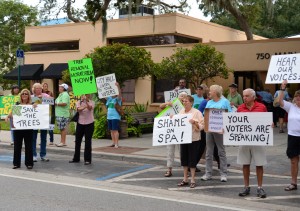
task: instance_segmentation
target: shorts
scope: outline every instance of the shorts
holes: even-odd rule
[[[237,159],[237,163],[243,165],[249,165],[253,162],[255,166],[262,166],[267,164],[266,153],[265,146],[239,146]]]
[[[275,108],[278,109],[276,111],[278,118],[284,118],[285,116],[286,111],[280,107]]]
[[[56,117],[56,121],[57,127],[60,129],[58,130],[62,130],[66,128],[69,122],[69,118],[63,117]]]
[[[291,159],[292,158],[300,155],[300,137],[298,136],[296,136],[288,135],[288,141],[286,153],[288,157],[289,158]]]
[[[118,119],[111,119],[113,120],[108,120],[108,129],[111,130],[119,130],[120,126],[120,120]]]
[[[198,165],[199,157],[200,145],[200,141],[193,141],[192,143],[186,144],[181,144],[180,146],[180,150],[181,166],[187,166],[191,168],[196,168],[197,163]]]

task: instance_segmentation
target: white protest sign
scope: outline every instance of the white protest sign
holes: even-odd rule
[[[172,106],[168,106],[155,117],[160,117],[174,115],[178,114],[180,110],[182,110],[184,108],[182,104],[178,98],[177,97],[174,101],[173,99]]]
[[[206,108],[205,111],[205,132],[211,132],[222,133],[223,131],[223,113],[225,113],[225,111],[224,109],[220,109]]]
[[[115,84],[116,82],[116,78],[114,73],[112,74],[111,74],[99,77],[96,78],[96,82],[98,91],[98,95],[100,99],[102,98],[106,98],[112,96],[118,95],[119,93],[118,88]]]
[[[54,98],[52,97],[42,97],[42,104],[54,105]]]
[[[55,126],[54,124],[49,124],[49,130],[54,130]]]
[[[224,132],[223,137],[223,141],[224,145],[241,145],[264,146],[273,146],[273,143],[272,112],[241,112],[239,113],[223,113]]]
[[[153,135],[153,146],[171,145],[176,144],[180,144],[191,143],[192,141],[192,124],[188,122],[190,121],[188,120],[192,118],[191,114],[187,115],[176,115],[172,117],[174,118],[166,117],[154,118]]]
[[[49,124],[50,120],[49,113],[49,105],[38,105],[35,108],[31,105],[14,105],[12,108],[13,119],[13,123],[15,130],[30,129],[49,129]]]
[[[166,91],[164,92],[164,96],[165,102],[170,102],[174,100],[176,98],[178,98],[178,96],[181,92],[185,92],[189,95],[191,95],[191,90],[189,89],[178,89],[180,90],[176,90]]]
[[[286,54],[284,55],[273,55],[271,58],[265,83],[268,84],[281,84],[283,80],[286,80],[290,83],[300,83],[300,54]]]

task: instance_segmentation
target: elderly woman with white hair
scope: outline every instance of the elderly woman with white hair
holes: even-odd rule
[[[220,171],[221,179],[220,177],[221,182],[227,182],[227,161],[225,149],[223,142],[223,134],[215,132],[207,132],[206,135],[206,168],[205,173],[201,178],[201,180],[208,181],[206,180],[211,180],[212,176],[213,155],[214,151],[214,150],[215,143],[218,149],[218,153],[220,160]],[[209,91],[209,95],[211,100],[208,101],[206,107],[204,108],[223,109],[227,109],[230,113],[232,110],[230,104],[230,103],[227,99],[222,96],[222,87],[218,85],[211,85]]]
[[[175,146],[177,145],[167,145],[167,168],[168,168],[164,176],[167,177],[171,177],[172,175],[172,168],[174,164],[175,154]],[[178,98],[181,102],[182,104],[182,100],[189,95],[185,92],[181,92],[178,96]],[[172,102],[167,102],[160,105],[161,110],[162,109],[166,108],[168,106],[172,106]]]

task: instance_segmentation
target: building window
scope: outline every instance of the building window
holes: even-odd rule
[[[165,102],[164,97],[164,91],[169,91],[174,89],[177,84],[178,86],[178,81],[173,81],[165,79],[159,80],[157,80],[154,76],[153,79],[154,77],[153,84],[154,82],[154,87],[153,92],[154,90],[153,98],[153,102],[156,103],[161,103]]]
[[[122,95],[125,102],[127,102],[131,103],[135,102],[135,81],[133,78],[132,80],[128,80],[124,82],[124,86],[122,88]]]
[[[127,44],[131,46],[144,46],[159,45],[163,45],[180,43],[184,44],[191,43],[197,43],[201,42],[201,39],[194,39],[177,35],[156,35],[152,36],[133,37],[125,38],[118,38],[108,39],[108,43],[111,44],[116,43],[120,43]]]
[[[79,50],[79,41],[68,41],[66,42],[45,43],[35,43],[28,45],[30,46],[30,50],[28,50],[32,52],[43,51],[55,51],[72,50]]]

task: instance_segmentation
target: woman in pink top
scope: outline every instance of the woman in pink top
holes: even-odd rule
[[[90,165],[91,163],[91,147],[92,143],[91,143],[94,130],[94,114],[93,116],[95,104],[91,99],[91,94],[81,95],[81,100],[76,103],[76,107],[78,112],[79,112],[79,117],[76,128],[75,141],[75,151],[73,159],[68,163],[76,163],[80,162],[80,151],[83,135],[85,138],[84,160],[85,161],[84,165]]]
[[[178,113],[181,114],[192,114],[192,118],[188,121],[192,124],[192,143],[186,144],[181,144],[180,147],[181,166],[183,166],[184,173],[184,177],[182,181],[177,185],[180,186],[185,186],[189,184],[188,181],[188,169],[190,168],[191,175],[191,179],[190,188],[194,188],[196,186],[195,179],[195,174],[196,166],[198,162],[198,156],[200,149],[200,138],[201,140],[200,132],[204,127],[204,119],[202,113],[198,110],[194,108],[193,107],[194,99],[192,96],[188,95],[188,96],[184,98],[182,102],[183,102],[184,109],[183,109]]]

